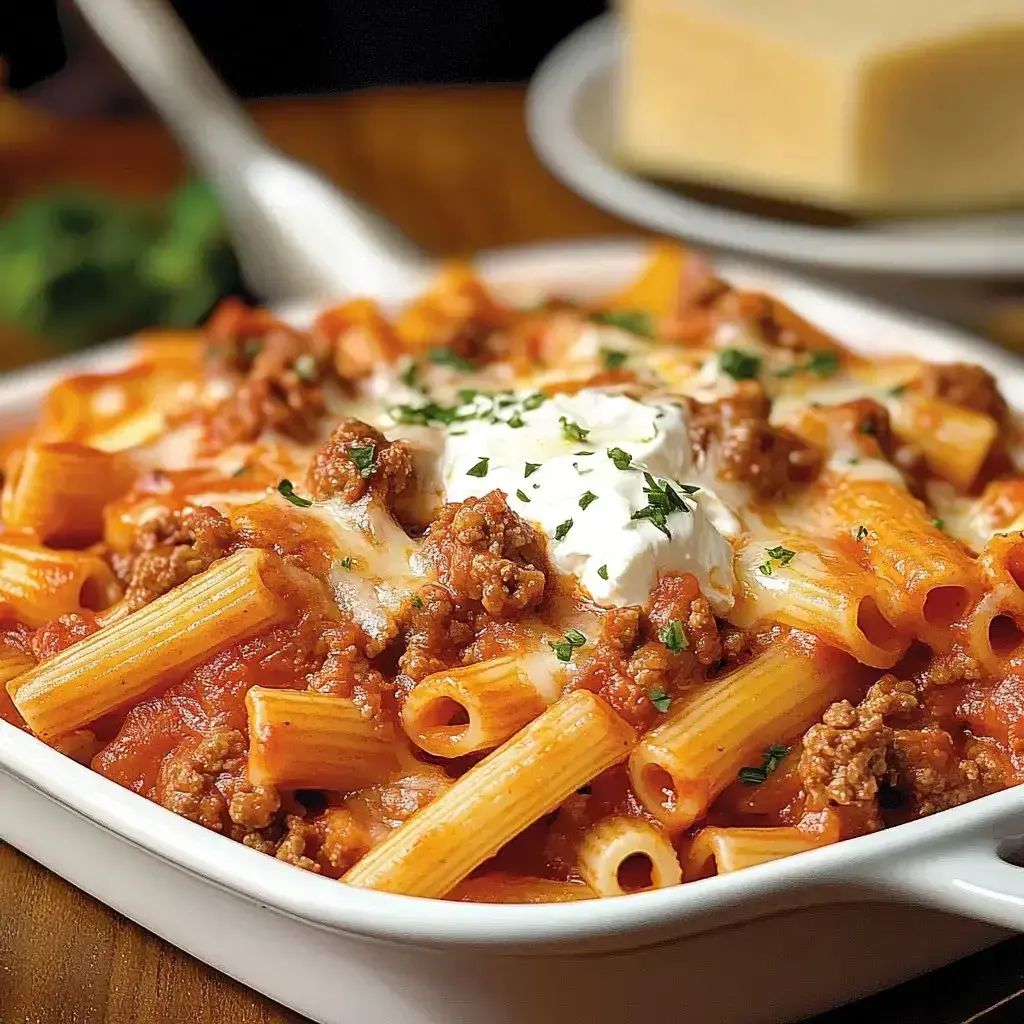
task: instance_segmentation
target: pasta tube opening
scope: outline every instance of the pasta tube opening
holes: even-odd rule
[[[961,618],[970,606],[972,599],[970,592],[964,586],[946,585],[939,585],[928,590],[923,607],[923,615],[926,622],[931,626],[938,628],[945,628],[950,626]]]
[[[497,747],[543,711],[546,704],[521,662],[508,656],[427,676],[409,694],[401,712],[402,724],[409,737],[422,749],[436,756],[452,758]]]
[[[580,875],[599,896],[613,896],[676,885],[682,881],[682,873],[674,847],[664,832],[644,820],[624,817],[613,817],[597,823],[586,832],[580,844],[579,853]]]

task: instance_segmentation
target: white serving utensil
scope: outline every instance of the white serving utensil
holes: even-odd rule
[[[427,260],[414,244],[379,216],[328,183],[320,174],[280,153],[263,138],[253,122],[206,62],[178,17],[163,0],[78,0],[79,10],[167,124],[199,173],[209,182],[223,206],[246,283],[267,303],[372,294],[383,299],[420,290],[427,277]]]

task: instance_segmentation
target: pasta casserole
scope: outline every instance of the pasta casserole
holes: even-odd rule
[[[892,826],[1016,785],[1024,768],[1024,484],[1019,429],[990,374],[973,365],[860,357],[771,295],[735,289],[697,255],[663,244],[629,288],[594,303],[549,294],[526,306],[497,298],[463,264],[448,265],[430,290],[397,313],[362,299],[328,309],[303,329],[229,300],[200,332],[139,337],[135,364],[117,373],[73,375],[52,388],[32,429],[6,441],[0,517],[0,717],[112,781],[250,849],[352,886],[432,898],[519,903],[583,900],[671,886],[764,863]]]

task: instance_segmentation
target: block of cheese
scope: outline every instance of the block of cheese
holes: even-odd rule
[[[1024,202],[1024,0],[621,0],[625,37],[620,78],[618,145],[622,163],[642,173],[854,211],[923,211],[993,207]]]

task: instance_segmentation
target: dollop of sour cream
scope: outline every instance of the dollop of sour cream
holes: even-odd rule
[[[447,501],[460,501],[501,489],[511,508],[546,534],[554,567],[577,577],[596,603],[608,606],[643,604],[662,573],[692,572],[715,611],[726,612],[733,604],[733,550],[725,534],[739,531],[740,523],[710,489],[695,486],[686,410],[674,404],[644,403],[628,396],[586,388],[573,395],[559,395],[538,402],[539,396],[514,395],[479,418],[464,418],[446,427],[440,469]],[[642,512],[667,505],[664,516]]]

